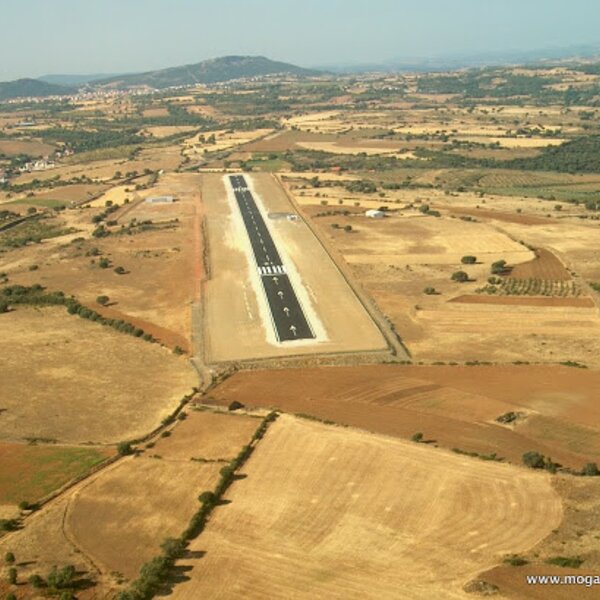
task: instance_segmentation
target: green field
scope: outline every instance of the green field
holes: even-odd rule
[[[73,479],[85,473],[92,467],[103,461],[111,455],[111,451],[106,449],[58,446],[14,444],[0,444],[0,454],[3,458],[0,462],[0,504],[15,504],[24,500],[33,503]]]

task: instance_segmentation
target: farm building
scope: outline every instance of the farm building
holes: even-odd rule
[[[380,219],[385,217],[385,213],[384,212],[380,210],[370,209],[365,212],[365,215],[369,218]]]
[[[173,203],[176,199],[172,196],[152,196],[154,197],[150,197],[146,198],[145,203],[154,204],[158,204],[165,203],[163,204]]]

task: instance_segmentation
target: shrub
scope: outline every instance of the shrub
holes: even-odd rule
[[[349,231],[350,233],[353,229],[351,225],[348,225],[344,226],[344,231],[348,233]]]
[[[221,468],[219,472],[222,478],[227,480],[232,478],[234,473],[234,469],[229,466],[225,466]]]
[[[43,587],[45,582],[44,581],[42,577],[36,574],[34,574],[29,577],[28,581],[34,588],[38,589]]]
[[[528,562],[528,561],[522,557],[521,557],[517,555],[512,555],[507,557],[506,557],[503,562],[512,566],[523,566],[529,563]]]
[[[17,598],[15,594],[14,593],[10,593],[6,596],[6,600],[17,600]]]
[[[491,273],[494,275],[499,275],[504,274],[506,270],[507,264],[505,260],[495,261],[491,266]]]
[[[170,559],[174,559],[180,557],[183,553],[185,549],[185,543],[179,539],[171,538],[170,537],[164,539],[160,546],[161,550],[163,551],[164,555]]]
[[[8,571],[8,582],[13,585],[17,585],[17,569],[13,567],[11,567]]]
[[[463,256],[461,259],[461,263],[464,264],[474,264],[477,262],[477,258],[475,256],[467,255],[468,256]]]
[[[120,442],[117,447],[117,452],[118,450],[119,455],[124,456],[133,454],[134,450],[129,442]]]
[[[99,259],[99,267],[105,269],[109,267],[110,266],[110,262],[107,258],[103,257]]]
[[[544,456],[536,451],[531,451],[526,453],[522,455],[522,460],[525,465],[531,468],[538,469],[544,468],[545,463]]]
[[[422,441],[423,439],[423,433],[419,432],[415,432],[411,437],[411,440],[418,443]]]
[[[55,589],[62,589],[70,587],[72,585],[75,575],[75,569],[73,565],[67,565],[60,569],[54,566],[47,577],[48,587]]]
[[[214,493],[210,491],[205,491],[198,496],[198,500],[203,504],[209,505],[213,505],[216,501],[216,497]]]
[[[15,519],[0,519],[0,531],[8,532],[11,531],[15,531],[18,527],[18,521]]]
[[[469,281],[469,277],[467,273],[463,271],[457,271],[452,274],[451,279],[454,281],[462,283]]]
[[[427,295],[436,295],[437,293],[436,289],[433,287],[427,287],[424,289],[424,293]]]
[[[126,272],[124,268],[125,267],[119,266],[114,269],[114,272],[120,275],[125,274]]]
[[[20,502],[19,502],[18,506],[20,510],[29,510],[31,507],[30,503],[28,501],[24,500]]]
[[[600,471],[596,463],[587,463],[582,470],[582,475],[585,476],[600,476]]]
[[[105,306],[107,305],[109,301],[109,297],[105,295],[99,295],[98,297],[97,295],[96,302],[99,304],[103,306]]]
[[[8,312],[9,308],[8,300],[7,302],[5,299],[0,299],[0,314]]]
[[[8,564],[13,564],[15,561],[15,557],[13,553],[11,552],[6,552],[5,557],[5,562]]]
[[[579,557],[571,557],[557,556],[548,559],[545,561],[546,563],[566,568],[579,568],[583,564],[584,560]]]

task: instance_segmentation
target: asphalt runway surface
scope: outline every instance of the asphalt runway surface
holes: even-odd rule
[[[315,339],[314,334],[303,311],[275,244],[272,238],[262,215],[243,176],[230,176],[229,178],[250,240],[258,271],[269,307],[278,340],[282,342],[303,339]]]

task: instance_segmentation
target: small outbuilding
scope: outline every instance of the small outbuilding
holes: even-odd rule
[[[175,200],[174,196],[153,196],[155,197],[150,197],[146,198],[145,203],[154,204],[169,204],[174,202]]]
[[[384,212],[380,210],[370,209],[365,212],[366,217],[371,218],[377,219],[381,219],[385,217],[385,212]]]

